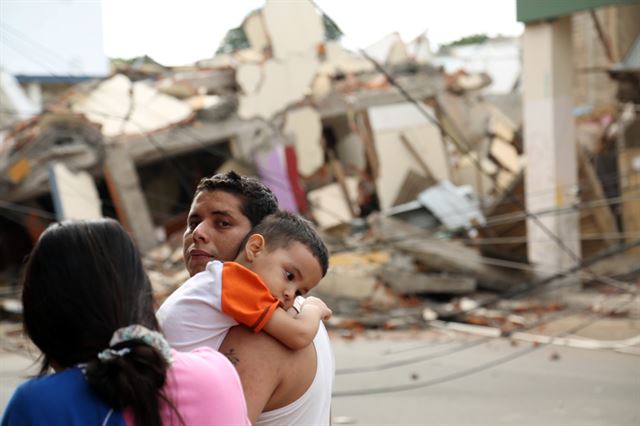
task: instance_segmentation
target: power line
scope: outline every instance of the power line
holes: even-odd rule
[[[441,131],[455,142],[460,143],[454,138],[443,128],[441,124],[428,114],[421,105],[406,92],[380,65],[363,51],[361,51],[363,55],[373,62],[374,64],[401,93],[416,106],[425,117],[435,125],[441,129]],[[554,234],[547,229],[546,232],[550,238],[555,239],[557,244],[562,247],[563,245],[562,241]],[[149,138],[150,143],[160,152],[163,157],[167,158],[166,153],[161,150],[159,146],[153,142],[153,138]],[[176,171],[179,177],[184,177],[184,172],[178,168]],[[527,216],[538,221],[538,217],[529,215]],[[474,163],[478,166],[476,158],[472,156]],[[467,154],[470,152],[467,146],[466,150]],[[484,171],[480,166],[480,171],[484,173]],[[545,229],[544,225],[540,223],[541,227]],[[572,257],[577,258],[574,252]],[[158,113],[155,111],[149,110],[156,114]],[[196,138],[197,142],[202,142]],[[565,251],[569,248],[564,247]],[[133,120],[127,120],[131,122]]]
[[[474,165],[481,173],[491,177],[484,169],[476,155],[472,155],[473,153],[468,143],[462,139],[455,138],[451,134],[442,124],[428,113],[422,104],[412,97],[380,63],[371,57],[362,49],[358,49],[361,55],[371,62],[377,70],[385,76],[388,82],[398,90],[404,98],[414,105],[417,109],[427,120],[438,128],[442,134],[451,139],[460,150],[468,156]],[[523,201],[505,188],[501,188],[496,181],[496,188],[501,189],[503,194],[516,203],[521,207],[526,217],[530,220],[559,248],[577,265],[584,265],[579,256],[570,248],[565,244],[563,240],[543,223],[538,216],[528,211]],[[314,7],[324,15],[324,11],[312,0],[308,0]],[[597,275],[583,266],[579,269],[584,269],[593,277],[597,279]],[[448,118],[445,110],[440,105],[440,111],[444,116]],[[448,119],[452,126],[456,127],[455,120]],[[463,134],[458,130],[461,135]]]

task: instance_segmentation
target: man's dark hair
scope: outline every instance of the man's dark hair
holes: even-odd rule
[[[240,247],[244,247],[249,237],[254,234],[259,234],[264,237],[267,250],[275,250],[281,248],[286,248],[293,242],[299,242],[309,249],[312,254],[318,261],[322,271],[322,277],[326,274],[328,267],[328,251],[326,246],[310,221],[298,215],[288,212],[280,210],[264,218],[262,222],[255,226],[242,243]]]
[[[201,179],[195,191],[194,198],[201,192],[222,191],[238,195],[241,201],[241,211],[249,220],[253,226],[256,226],[264,217],[277,211],[278,207],[278,202],[274,193],[265,185],[254,177],[242,176],[234,171],[225,172]]]

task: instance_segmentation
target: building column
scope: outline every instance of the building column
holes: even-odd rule
[[[153,220],[140,185],[138,176],[135,166],[124,145],[116,143],[106,144],[106,157],[104,163],[104,175],[119,221],[132,235],[139,249],[143,254],[157,245],[158,241],[153,224]]]
[[[42,89],[39,83],[29,83],[26,90],[28,98],[30,99],[35,108],[38,113],[42,111],[43,104]]]
[[[527,161],[525,179],[525,194],[527,210],[532,213],[553,209],[566,209],[578,201],[577,162],[574,119],[572,45],[572,28],[570,16],[551,21],[527,24],[523,37],[524,147]],[[539,220],[547,231],[534,219],[529,218],[527,222],[528,256],[542,277],[565,270],[575,264],[580,255],[579,214],[573,211],[542,215]],[[549,233],[559,237],[564,247],[560,246]]]

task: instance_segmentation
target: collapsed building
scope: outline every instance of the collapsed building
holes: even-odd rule
[[[249,14],[240,27],[232,30],[219,54],[189,67],[167,69],[156,64],[134,68],[124,66],[109,79],[75,85],[48,105],[45,112],[13,126],[0,143],[0,267],[10,281],[39,234],[53,220],[108,216],[117,218],[131,232],[139,247],[149,254],[148,261],[156,289],[165,295],[185,278],[177,252],[159,244],[183,228],[193,189],[202,177],[230,169],[258,176],[276,193],[282,208],[309,216],[325,232],[337,255],[323,287],[338,289],[340,281],[361,282],[367,297],[389,288],[405,298],[419,294],[469,294],[477,289],[503,291],[532,278],[534,271],[528,266],[524,176],[527,162],[523,152],[520,96],[518,90],[488,97],[482,92],[492,81],[486,73],[448,72],[434,65],[422,46],[413,50],[396,37],[389,38],[377,52],[378,60],[348,51],[339,43],[339,30],[307,1],[288,4],[286,10],[278,2],[267,1],[265,7]],[[609,200],[615,197],[602,151],[579,146],[580,229],[583,235],[581,254],[588,258],[618,245],[622,230],[630,229],[638,213],[629,218]],[[383,254],[366,254],[383,246]],[[361,230],[367,217],[370,231]],[[537,214],[558,214],[556,210]]]

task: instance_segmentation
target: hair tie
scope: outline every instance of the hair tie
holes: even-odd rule
[[[118,357],[121,357],[131,352],[130,348],[125,348],[118,350],[114,350],[110,348],[108,348],[98,353],[98,358],[102,361],[110,361]]]
[[[110,341],[110,346],[112,347],[120,343],[137,339],[154,348],[161,354],[168,364],[173,363],[173,357],[171,351],[171,347],[161,333],[150,330],[143,326],[138,324],[134,324],[126,327],[121,328],[115,331]],[[122,356],[129,352],[123,352],[125,348],[121,350],[115,350],[108,348],[101,352],[98,356],[102,361],[104,356],[107,360],[115,358],[117,356]]]

